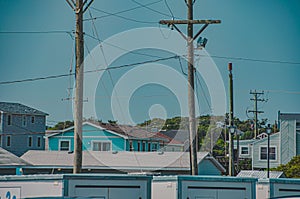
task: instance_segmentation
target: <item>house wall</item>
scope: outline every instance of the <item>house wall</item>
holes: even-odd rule
[[[257,141],[254,139],[250,140],[240,140],[239,143],[239,158],[252,158],[252,150],[253,142]],[[247,147],[248,149],[248,154],[242,154],[242,147]],[[234,140],[234,148],[236,151],[237,147],[237,142],[238,141]]]
[[[296,154],[296,120],[282,120],[280,124],[281,130],[281,145],[282,149],[281,153],[282,161],[281,163],[283,164],[287,164]]]
[[[262,147],[266,147],[268,146],[267,141],[268,139],[266,138],[261,140],[260,140],[253,143],[253,167],[256,168],[267,168],[267,160],[260,160],[260,148]],[[280,153],[281,148],[280,143],[280,133],[276,133],[276,134],[271,135],[270,140],[270,147],[276,147],[276,160],[270,160],[270,168],[276,167],[280,165],[281,162]]]
[[[12,114],[2,113],[1,115],[2,119],[1,124],[2,124],[1,139],[1,147],[9,151],[18,156],[20,156],[28,150],[44,150],[45,144],[43,137],[45,134],[46,125],[45,124],[46,120],[46,116],[36,115],[30,115]],[[30,136],[32,139],[32,146],[28,146],[28,140]],[[7,122],[8,115],[11,115],[11,125],[8,125],[8,120]],[[7,140],[10,135],[11,146],[7,146]],[[26,125],[23,124],[23,117],[25,117]],[[31,117],[34,116],[34,123],[31,122]],[[40,139],[40,146],[38,146],[38,139]]]
[[[209,160],[207,159],[205,159],[201,161],[198,165],[198,175],[222,175],[221,171]]]
[[[126,147],[126,139],[116,135],[105,130],[101,130],[97,128],[88,125],[84,125],[83,128],[83,150],[92,150],[93,142],[97,141],[106,142],[110,142],[111,144],[111,150],[114,151],[124,151]],[[73,151],[74,149],[74,131],[72,128],[72,130],[56,135],[52,136],[48,138],[49,146],[48,150],[59,150],[59,145],[60,141],[65,140],[71,141],[70,142],[70,150]]]
[[[131,150],[134,151],[154,151],[155,149],[154,145],[156,145],[156,151],[160,150],[160,145],[158,141],[148,140],[142,140],[132,139],[128,139],[130,140],[126,140],[126,151],[130,151],[130,142],[132,142],[133,149]],[[142,146],[144,142],[145,144],[145,148],[146,149],[142,150]],[[140,150],[138,150],[138,144],[140,144]],[[149,146],[149,142],[150,144],[150,149]]]

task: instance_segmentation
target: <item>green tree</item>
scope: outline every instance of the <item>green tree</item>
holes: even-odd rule
[[[74,121],[67,121],[63,122],[59,122],[53,127],[49,127],[48,130],[60,130],[71,127],[72,126],[74,126]]]
[[[286,177],[289,178],[300,178],[300,155],[298,155],[291,159],[287,164],[278,166],[277,168],[274,168],[271,170],[276,171],[283,171]]]

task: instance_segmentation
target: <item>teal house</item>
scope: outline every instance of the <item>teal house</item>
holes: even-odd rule
[[[149,132],[139,128],[126,125],[109,124],[105,123],[97,122],[92,122],[88,121],[83,123],[82,137],[83,146],[83,150],[94,151],[149,151],[157,151],[167,143],[169,140],[162,136],[158,133]],[[55,151],[67,151],[72,152],[74,149],[74,126],[63,130],[47,131],[45,138],[46,146],[46,150]]]

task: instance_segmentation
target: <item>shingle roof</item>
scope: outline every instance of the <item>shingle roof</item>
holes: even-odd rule
[[[18,114],[22,114],[39,115],[49,115],[46,113],[33,108],[27,106],[19,103],[4,102],[0,102],[0,111],[6,112],[7,113]]]
[[[124,151],[115,153],[113,152],[89,151],[83,151],[83,168],[106,168],[108,167],[118,169],[125,169],[123,168],[132,169],[157,170],[162,168],[169,169],[181,169],[188,170],[190,166],[189,159],[189,153],[173,152],[126,152]],[[21,158],[35,166],[48,167],[46,166],[52,167],[56,166],[67,167],[72,167],[73,163],[74,153],[70,154],[65,151],[42,151],[32,150],[25,153]],[[198,152],[198,164],[205,159],[210,160],[220,171],[224,172],[225,170],[214,158],[209,156],[209,153],[203,152]]]
[[[267,171],[246,170],[242,170],[237,176],[238,177],[243,177],[260,178],[267,178]],[[283,172],[277,171],[270,171],[270,178],[279,178],[284,177],[284,176]]]
[[[173,139],[174,140],[176,140],[182,143],[183,143],[187,140],[189,140],[189,132],[186,130],[169,130],[165,131],[161,131],[159,132]]]
[[[29,165],[29,163],[28,163],[22,159],[11,153],[0,147],[0,167],[4,167],[9,166]]]
[[[100,129],[104,129],[115,133],[130,139],[142,139],[148,140],[148,139],[168,142],[168,139],[164,136],[158,133],[153,132],[149,132],[143,129],[136,127],[128,125],[124,125],[112,124],[105,123],[93,121],[87,121],[83,123],[83,125],[87,124],[95,127]],[[74,129],[74,126],[63,130],[52,131],[48,131],[46,132],[50,134],[46,137],[50,137],[67,131]]]

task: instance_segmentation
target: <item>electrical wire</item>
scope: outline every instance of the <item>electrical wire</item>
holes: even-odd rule
[[[170,56],[172,57],[168,57],[156,59],[150,60],[128,64],[121,65],[117,66],[113,66],[108,68],[104,68],[92,70],[86,71],[83,73],[91,73],[103,71],[118,69],[123,68],[135,66],[140,65],[162,61],[173,59],[177,58],[179,56]],[[0,82],[0,85],[11,84],[25,82],[31,82],[40,80],[55,79],[75,75],[74,71],[73,73],[67,74],[54,75],[42,77],[31,78],[19,80],[7,81]]]
[[[162,12],[156,10],[149,7],[148,6],[147,4],[143,4],[138,2],[135,0],[130,0],[133,2],[143,7],[144,8],[156,13],[157,13],[164,16],[171,17],[173,18],[171,19],[177,18],[178,20],[178,17],[174,17],[174,15],[173,14],[169,15]]]
[[[235,57],[224,56],[212,55],[205,55],[195,54],[195,56],[205,57],[209,57],[221,59],[225,59],[244,61],[249,61],[265,63],[282,64],[299,65],[300,65],[300,62],[283,61],[278,60],[274,60],[258,59],[251,58]]]
[[[212,111],[211,104],[210,106],[209,100],[205,93],[204,89],[200,81],[200,79],[197,72],[195,73],[196,79],[197,80],[196,83],[197,86],[197,81],[200,87],[202,92],[201,92],[203,95],[206,103],[209,109],[209,111]],[[198,93],[197,90],[196,92]]]
[[[92,7],[91,9],[96,10],[96,11],[111,15],[112,16],[114,16],[125,20],[134,22],[138,23],[151,24],[158,24],[158,22],[145,21],[139,20],[134,19],[122,16],[118,14],[111,13],[97,8]],[[96,20],[102,17],[94,17],[88,20]]]
[[[62,33],[66,34],[70,34],[74,31],[60,30],[52,30],[50,31],[0,31],[0,34],[60,34]]]
[[[113,47],[118,49],[122,50],[131,54],[138,55],[140,55],[153,58],[163,58],[163,57],[155,55],[152,55],[144,53],[134,52],[129,50],[113,44],[99,39],[89,34],[85,33],[85,35],[92,39],[97,40],[95,41],[100,41],[102,43]]]
[[[167,0],[164,0],[166,6],[170,13],[172,17],[172,19],[174,19],[174,15],[168,4]]]
[[[144,5],[144,6],[138,6],[128,9],[116,12],[111,14],[107,14],[102,16],[97,17],[97,19],[100,19],[112,16],[112,14],[120,14],[128,12],[142,8],[145,6],[146,6],[153,5],[162,1],[163,0],[159,0],[159,1],[152,2]],[[89,18],[87,19],[82,20],[85,21],[94,20],[91,18]],[[90,7],[93,8],[95,7]]]

